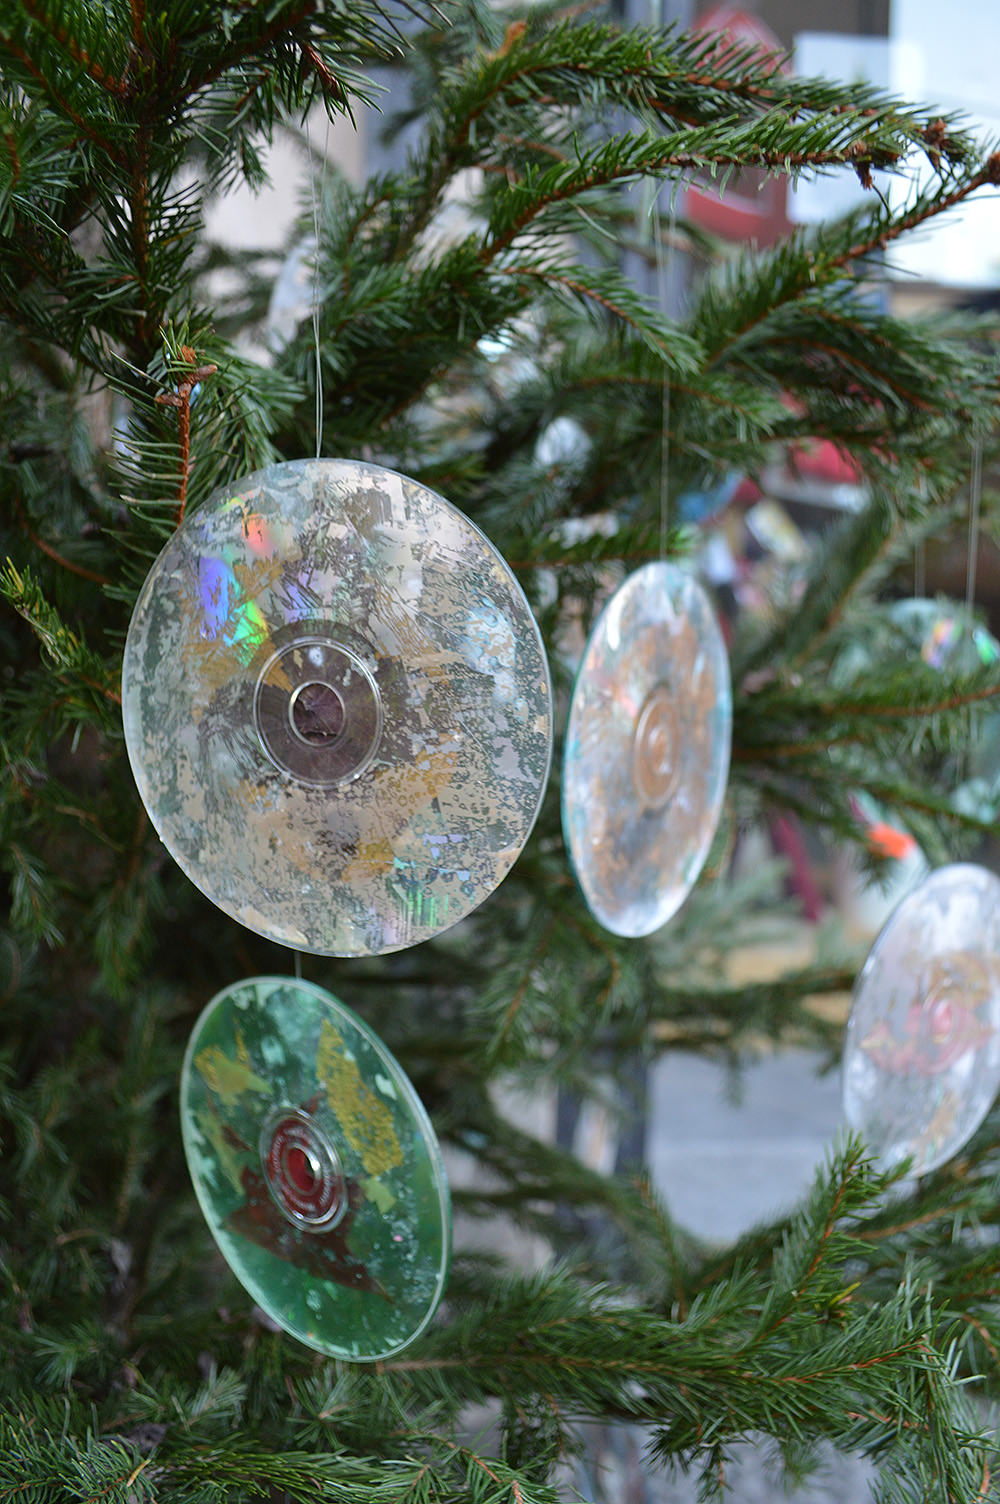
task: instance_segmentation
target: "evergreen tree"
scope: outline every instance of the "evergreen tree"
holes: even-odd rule
[[[536,831],[512,874],[472,919],[412,951],[366,960],[307,959],[308,973],[380,1032],[417,1087],[443,1143],[472,1157],[485,1174],[456,1206],[548,1237],[554,1260],[534,1274],[458,1247],[443,1309],[429,1332],[398,1356],[368,1365],[335,1365],[272,1329],[220,1263],[191,1191],[178,1130],[177,1075],[193,1021],[212,994],[240,977],[291,970],[288,953],[223,917],[169,860],[136,796],[121,736],[120,658],[133,600],[166,537],[215,488],[266,464],[313,453],[318,401],[310,319],[272,361],[245,352],[267,296],[257,257],[228,258],[239,291],[218,293],[223,252],[203,238],[206,205],[239,178],[261,183],[272,134],[319,101],[335,117],[371,96],[371,69],[389,60],[410,69],[416,141],[404,167],[355,189],[331,170],[317,209],[322,453],[373,459],[420,479],[464,509],[512,563],[538,616],[563,706],[571,670],[561,644],[620,570],[660,555],[665,474],[671,503],[734,470],[754,474],[781,443],[828,437],[861,466],[870,500],[823,540],[802,589],[761,622],[739,620],[733,645],[734,754],[723,836],[787,811],[835,842],[862,842],[852,795],[866,789],[906,819],[934,861],[975,850],[993,819],[952,801],[953,756],[1000,689],[997,668],[942,672],[901,653],[878,653],[862,681],[842,668],[861,631],[885,630],[877,600],[920,539],[942,535],[965,515],[971,436],[990,460],[997,445],[997,370],[988,328],[899,322],[864,293],[897,240],[1000,181],[1000,164],[961,125],[866,88],[791,77],[753,54],[673,32],[619,31],[586,8],[515,13],[388,1],[6,0],[0,8],[0,379],[3,594],[2,865],[10,896],[0,952],[0,1321],[0,1499],[20,1501],[273,1499],[546,1501],[586,1418],[649,1426],[653,1464],[694,1467],[708,1494],[724,1485],[730,1447],[748,1434],[771,1437],[792,1469],[808,1469],[820,1440],[877,1460],[886,1498],[974,1501],[997,1497],[991,1404],[1000,1389],[999,1118],[990,1118],[958,1158],[914,1187],[878,1170],[854,1140],[835,1148],[800,1210],[720,1253],[685,1235],[641,1178],[605,1178],[507,1120],[495,1105],[501,1082],[587,1094],[663,1040],[732,1058],[759,1032],[836,1048],[836,1033],[807,999],[845,986],[857,957],[758,986],[723,986],[718,958],[755,888],[727,877],[725,845],[675,923],[646,943],[600,930],[575,892],[558,829],[559,759]],[[855,174],[870,191],[859,213],[705,274],[680,322],[637,293],[619,270],[624,247],[657,261],[662,220],[635,210],[636,188],[746,169]],[[450,241],[432,233],[448,194],[474,181],[473,219]],[[554,456],[539,440],[556,418],[572,418],[587,439]],[[488,1442],[469,1437],[469,1409],[488,1403],[500,1421]],[[876,169],[914,186],[898,208],[871,187]],[[691,553],[696,530],[671,527],[668,552]],[[703,252],[681,221],[668,234]]]

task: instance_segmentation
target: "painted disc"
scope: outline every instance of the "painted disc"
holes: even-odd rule
[[[717,828],[726,788],[731,743],[732,705],[728,660],[719,625],[707,596],[696,580],[673,564],[651,563],[629,576],[604,607],[586,645],[570,704],[563,765],[563,829],[573,868],[590,912],[612,933],[633,937],[653,933],[674,914],[698,878]]]
[[[410,1082],[392,1055],[366,1025],[332,995],[311,984],[280,977],[261,977],[234,984],[211,1000],[193,1029],[182,1072],[181,1113],[185,1153],[201,1209],[226,1261],[257,1304],[286,1331],[318,1351],[364,1362],[396,1352],[426,1328],[441,1298],[450,1258],[451,1201],[434,1131]]]
[[[306,460],[275,465],[217,493],[183,522],[158,558],[138,598],[124,651],[123,708],[126,743],[141,797],[165,845],[188,876],[222,910],[262,935],[297,949],[341,956],[384,953],[413,945],[456,923],[485,899],[509,872],[532,828],[544,790],[551,756],[552,706],[548,667],[538,628],[519,585],[496,549],[460,511],[415,481],[377,466],[343,460]]]
[[[937,869],[903,899],[879,933],[855,985],[844,1050],[843,1089],[846,1119],[888,1167],[911,1157],[913,1174],[927,1173],[957,1153],[985,1117],[1000,1085],[1000,878],[973,864],[954,864]]]

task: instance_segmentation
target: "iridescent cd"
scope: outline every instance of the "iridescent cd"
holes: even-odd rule
[[[888,1167],[912,1157],[912,1171],[919,1175],[939,1166],[958,1151],[984,1119],[1000,1085],[1000,879],[987,870],[969,863],[938,868],[902,900],[879,934],[856,983],[845,1043],[843,1071],[844,1109],[849,1125],[860,1133]]]
[[[563,828],[574,871],[589,908],[606,929],[623,936],[645,936],[663,925],[679,907],[700,874],[718,824],[727,781],[731,738],[732,706],[727,653],[713,609],[698,582],[675,565],[660,561],[643,567],[627,578],[602,611],[587,642],[570,705],[563,766]]]
[[[344,956],[381,953],[408,947],[454,924],[484,900],[510,870],[534,823],[550,765],[552,712],[548,667],[536,623],[516,580],[495,548],[461,512],[417,482],[374,465],[342,460],[311,460],[274,465],[215,495],[188,517],[163,550],[139,596],[126,643],[123,676],[124,735],[141,796],[163,841],[184,871],[220,908],[255,931],[297,949]]]
[[[316,986],[282,977],[260,977],[232,985],[210,1001],[194,1028],[183,1067],[181,1093],[182,1130],[189,1168],[205,1219],[230,1267],[258,1305],[285,1330],[316,1350],[359,1362],[396,1353],[426,1328],[441,1298],[450,1256],[450,1205],[447,1183],[434,1132],[413,1087],[393,1056],[367,1026],[333,996]]]

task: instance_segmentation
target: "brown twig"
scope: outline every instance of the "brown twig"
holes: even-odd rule
[[[187,375],[178,381],[176,392],[158,394],[155,400],[157,404],[176,408],[178,412],[178,435],[180,455],[180,480],[178,490],[178,507],[174,524],[179,528],[184,518],[191,465],[190,456],[190,412],[192,393],[199,383],[216,373],[218,367],[213,364],[199,366],[195,364],[197,357],[195,351],[187,346],[181,346],[181,354],[192,368]]]
[[[877,247],[885,249],[890,240],[896,239],[910,229],[922,224],[955,206],[984,186],[1000,186],[1000,153],[993,153],[986,161],[982,168],[963,184],[925,208],[918,207],[889,225],[884,226],[877,238],[858,243],[830,262],[831,267],[844,266],[867,255]]]
[[[318,78],[325,94],[340,101],[344,100],[343,90],[339,82],[326,66],[316,49],[309,43],[304,43],[302,47],[302,55]]]
[[[82,577],[102,585],[110,583],[108,577],[66,558],[34,531],[29,523],[19,499],[15,499],[15,512],[28,538],[45,554],[66,569]]]

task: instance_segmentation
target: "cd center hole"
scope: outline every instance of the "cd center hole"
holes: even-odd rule
[[[639,715],[633,742],[633,778],[636,791],[643,806],[649,810],[662,809],[670,799],[679,774],[676,713],[668,686],[658,685],[647,696]]]
[[[668,726],[662,723],[651,725],[646,745],[647,756],[651,768],[656,774],[664,775],[669,772],[672,760],[672,740]]]
[[[298,1146],[293,1146],[288,1149],[285,1161],[285,1167],[289,1178],[295,1187],[301,1192],[308,1194],[314,1191],[320,1178],[318,1163],[314,1157]]]
[[[323,681],[308,681],[297,688],[289,704],[289,717],[293,730],[302,741],[315,746],[325,746],[335,741],[343,729],[345,718],[344,704],[340,696],[332,686]]]

